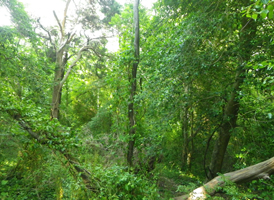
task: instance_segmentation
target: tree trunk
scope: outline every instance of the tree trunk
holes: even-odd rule
[[[188,110],[188,106],[186,106],[184,107],[183,116],[183,122],[182,126],[183,138],[183,145],[182,149],[183,147],[182,156],[182,169],[184,168],[187,162],[188,152],[189,152],[188,145],[189,147],[188,142],[188,122],[189,120],[188,113],[189,115]]]
[[[187,158],[187,172],[191,173],[189,172],[191,172],[192,162],[192,156],[194,149],[194,139],[192,139],[190,142],[190,147]],[[194,135],[193,122],[194,124],[194,116],[193,109],[190,113],[190,122],[191,126],[190,129],[191,127],[190,134],[190,138],[192,138],[196,137]]]
[[[59,119],[59,107],[61,103],[62,91],[62,85],[59,83],[63,80],[64,76],[66,62],[67,58],[64,58],[64,61],[63,58],[64,51],[63,50],[56,52],[56,64],[55,73],[53,90],[52,97],[52,102],[51,107],[52,105],[51,112],[51,118],[54,118]]]
[[[252,44],[252,40],[256,35],[256,31],[257,25],[255,21],[242,16],[241,23],[242,29],[240,30],[239,37],[239,66],[236,73],[236,79],[233,85],[231,94],[224,111],[223,122],[221,126],[219,131],[217,140],[216,140],[210,163],[208,175],[209,180],[217,176],[217,173],[221,171],[225,154],[230,138],[233,129],[235,129],[239,110],[240,106],[239,101],[239,95],[240,87],[243,83],[245,71],[245,64],[250,58],[252,54],[254,47]]]
[[[134,41],[135,55],[135,60],[132,67],[132,71],[130,79],[131,85],[130,98],[130,102],[128,106],[129,129],[129,140],[127,156],[127,161],[130,166],[132,166],[133,155],[135,139],[134,137],[136,132],[136,125],[134,107],[134,100],[136,93],[136,87],[137,83],[136,79],[137,75],[137,71],[139,60],[139,7],[139,0],[135,0],[134,7],[133,6],[134,17],[134,21],[135,37]]]
[[[193,200],[198,200],[206,199],[207,195],[214,195],[220,187],[221,187],[225,186],[225,182],[228,180],[234,183],[240,183],[249,181],[257,179],[270,179],[270,175],[274,174],[274,157],[272,157],[272,158],[268,160],[249,167],[222,175],[215,178],[204,185],[192,191],[189,195],[185,195],[173,198],[176,200],[186,200],[184,199]]]
[[[182,146],[182,164],[181,169],[186,171],[189,172],[191,171],[191,162],[193,149],[194,145],[193,140],[195,136],[193,128],[195,128],[193,126],[194,120],[193,107],[191,102],[189,102],[187,106],[186,104],[183,109],[182,124],[183,148]],[[191,98],[192,83],[188,83],[190,84],[185,85],[185,94],[190,96],[190,100]]]
[[[211,161],[208,174],[208,178],[210,179],[214,178],[217,174],[219,172],[220,172],[222,167],[223,161],[228,143],[229,142],[232,130],[236,127],[236,123],[238,115],[238,111],[240,106],[237,98],[237,94],[241,85],[243,81],[243,77],[241,77],[244,72],[245,74],[245,70],[241,66],[236,75],[236,79],[234,84],[233,86],[233,90],[231,94],[231,96],[227,104],[224,112],[223,123],[220,128],[220,130],[219,135],[215,143],[214,149],[212,155]]]
[[[55,12],[53,12],[56,20],[59,26],[60,32],[60,36],[61,38],[59,42],[60,46],[61,47],[56,47],[51,40],[52,45],[54,45],[56,53],[56,63],[54,81],[53,91],[52,95],[51,114],[51,119],[54,118],[59,119],[59,107],[61,103],[62,91],[62,86],[61,81],[62,81],[64,77],[65,67],[67,63],[68,59],[68,54],[66,50],[65,51],[65,46],[70,42],[73,36],[71,37],[67,37],[70,39],[66,39],[67,36],[65,32],[66,25],[67,11],[71,0],[67,0],[66,6],[64,10],[64,18],[61,24]]]

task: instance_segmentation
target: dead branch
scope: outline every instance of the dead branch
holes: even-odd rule
[[[42,35],[43,38],[48,39],[56,51],[56,47],[53,42],[51,36],[50,32],[45,28],[44,27],[40,22],[40,17],[37,21],[40,27],[48,34],[48,38],[44,36],[44,38]]]
[[[63,79],[60,83],[60,88],[62,87],[64,83],[67,79],[69,75],[71,72],[71,71],[76,64],[78,62],[82,55],[82,52],[90,48],[90,46],[83,46],[79,51],[76,58],[75,59],[69,67]]]
[[[66,4],[66,6],[64,12],[64,16],[62,24],[62,28],[64,32],[65,30],[66,20],[67,16],[67,12],[69,5],[71,1],[72,0],[68,0]],[[64,37],[64,33],[62,33],[63,35]]]
[[[58,18],[54,10],[53,12],[54,16],[57,22],[60,29],[61,35],[63,39],[64,36],[64,31]]]
[[[192,191],[189,195],[185,195],[173,198],[176,200],[202,200],[207,198],[207,195],[214,195],[217,191],[219,187],[224,187],[227,180],[232,182],[235,183],[239,183],[246,182],[257,179],[270,179],[270,175],[274,174],[274,157],[270,158],[270,159],[252,166],[239,170],[232,172],[227,173],[223,175],[216,177],[204,185]]]

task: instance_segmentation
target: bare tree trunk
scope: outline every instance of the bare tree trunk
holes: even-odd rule
[[[130,166],[132,166],[133,155],[135,139],[136,127],[135,115],[134,108],[134,99],[136,94],[136,90],[137,80],[136,82],[138,64],[139,62],[139,7],[139,0],[135,0],[133,9],[134,15],[134,21],[135,37],[134,41],[135,55],[135,60],[132,67],[132,71],[130,79],[131,85],[130,98],[130,102],[128,106],[128,116],[130,124],[129,125],[129,139],[127,157],[127,161]]]
[[[228,180],[234,183],[240,183],[249,181],[257,179],[270,179],[270,175],[274,174],[274,156],[270,159],[265,161],[249,167],[222,175],[215,178],[204,185],[192,191],[189,195],[185,195],[173,198],[176,200],[186,200],[184,199],[193,200],[199,200],[206,199],[208,194],[209,195],[214,195],[220,187],[221,187],[225,186],[225,182]]]
[[[61,51],[56,53],[56,64],[55,71],[54,84],[53,88],[52,99],[51,118],[54,118],[59,119],[59,107],[61,103],[62,91],[62,87],[59,83],[63,80],[64,76],[66,61],[67,60],[63,60],[63,56],[64,52],[62,49]]]
[[[65,40],[66,35],[65,32],[66,25],[67,11],[71,0],[68,0],[64,11],[64,18],[61,24],[55,12],[53,12],[56,20],[59,26],[60,32],[60,36],[61,38],[59,42],[60,46],[61,47],[58,47],[54,46],[56,53],[56,63],[53,90],[52,96],[51,113],[51,119],[54,118],[59,119],[59,107],[61,103],[62,91],[62,86],[60,83],[63,79],[64,77],[65,67],[67,63],[68,59],[68,54],[66,50],[65,51],[65,47],[64,42],[65,44],[69,43],[72,38],[69,40]]]
[[[64,18],[61,24],[55,12],[53,12],[56,20],[59,26],[60,36],[61,38],[59,42],[59,46],[58,47],[52,42],[50,33],[40,24],[40,25],[44,31],[45,30],[49,35],[50,42],[52,43],[56,52],[56,63],[54,81],[53,91],[52,95],[51,114],[51,119],[54,118],[59,119],[60,115],[59,109],[61,102],[62,92],[62,88],[64,84],[71,72],[73,68],[79,60],[81,58],[82,52],[92,48],[91,46],[87,45],[82,46],[82,48],[78,51],[77,56],[67,68],[66,73],[65,70],[66,66],[69,59],[68,52],[68,46],[74,37],[75,33],[65,33],[66,24],[67,12],[71,0],[68,0],[64,11]]]

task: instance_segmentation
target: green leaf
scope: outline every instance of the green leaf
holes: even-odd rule
[[[261,5],[257,5],[256,3],[255,8],[257,9],[261,9]]]
[[[267,8],[268,11],[269,9],[268,18],[271,19],[273,18],[273,7],[274,9],[273,5],[269,5]]]
[[[125,185],[126,192],[127,191],[129,190],[129,186],[127,185]]]
[[[261,16],[264,20],[265,19],[269,11],[270,10],[262,10],[261,12]]]
[[[5,185],[9,182],[6,180],[2,180],[1,183],[1,185]]]
[[[266,4],[270,1],[268,0],[261,0],[261,2],[264,4]]]
[[[253,13],[251,17],[255,20],[257,19],[258,15],[259,14]]]

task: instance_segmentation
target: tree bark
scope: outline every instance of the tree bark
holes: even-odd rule
[[[65,67],[67,63],[68,59],[68,54],[66,50],[65,51],[65,46],[70,42],[73,36],[72,37],[68,37],[68,39],[65,39],[66,35],[65,34],[65,28],[66,24],[67,12],[71,0],[68,0],[64,11],[64,18],[61,24],[55,12],[53,12],[55,18],[59,26],[60,32],[60,36],[61,38],[59,42],[60,46],[61,47],[58,47],[54,46],[54,47],[56,51],[56,63],[53,90],[52,94],[51,113],[51,119],[54,118],[59,119],[59,107],[61,103],[62,91],[62,86],[60,83],[63,79],[64,77]]]
[[[199,200],[206,199],[208,194],[209,195],[214,195],[217,191],[219,187],[221,187],[225,186],[225,182],[228,180],[234,183],[240,183],[249,181],[257,179],[270,179],[270,175],[274,174],[274,157],[270,158],[270,159],[252,166],[239,170],[233,172],[227,173],[221,176],[218,176],[213,179],[204,185],[192,191],[189,195],[185,195],[173,198],[176,200]]]
[[[208,178],[210,179],[214,178],[217,174],[219,172],[221,172],[222,164],[223,166],[223,161],[225,154],[230,138],[232,130],[236,127],[236,123],[238,116],[238,112],[240,105],[237,98],[237,94],[241,85],[243,81],[243,77],[241,77],[245,72],[245,70],[241,67],[240,67],[237,72],[235,82],[233,86],[233,90],[231,93],[230,98],[226,106],[224,113],[223,120],[223,124],[221,125],[219,135],[215,143],[214,149],[212,155],[211,161],[208,174]]]
[[[52,99],[51,118],[54,118],[59,119],[59,108],[61,101],[62,91],[62,87],[60,84],[60,83],[64,77],[65,66],[66,64],[65,59],[63,62],[63,58],[64,50],[62,50],[57,52],[56,53],[56,63],[54,80],[54,84],[53,88]]]
[[[139,60],[139,0],[135,0],[133,9],[134,15],[134,21],[135,37],[134,41],[135,55],[135,60],[132,67],[132,71],[130,79],[131,85],[130,98],[130,102],[128,106],[129,129],[129,139],[127,157],[127,162],[131,167],[132,165],[133,155],[135,139],[134,137],[136,132],[136,125],[134,107],[134,100],[136,93],[137,83],[136,79],[137,75],[137,71]]]

